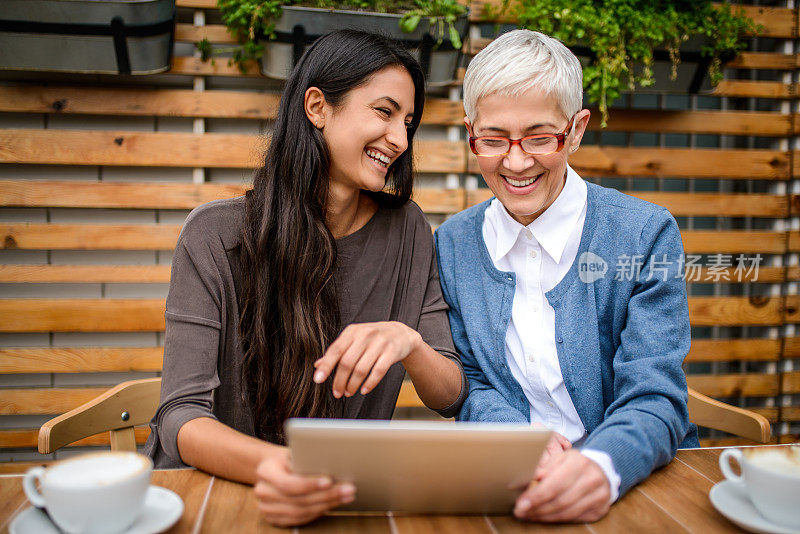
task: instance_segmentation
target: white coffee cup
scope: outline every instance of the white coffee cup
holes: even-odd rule
[[[116,452],[108,451],[87,454],[59,461],[46,468],[34,467],[27,472],[23,480],[23,488],[28,498],[34,506],[45,508],[52,519],[61,529],[69,534],[109,534],[122,532],[134,523],[141,513],[150,480],[153,464],[150,458],[134,452]],[[35,481],[39,481],[40,490],[36,489]]]
[[[800,446],[755,448],[747,449],[725,449],[719,457],[720,468],[726,479],[743,486],[755,508],[767,519],[777,524],[797,528],[800,524]],[[733,459],[740,467],[741,475],[734,473],[729,463]]]

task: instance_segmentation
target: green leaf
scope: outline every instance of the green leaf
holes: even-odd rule
[[[407,15],[403,17],[400,21],[399,26],[402,31],[406,33],[410,33],[416,30],[418,26],[422,16],[414,14],[416,15]]]
[[[460,50],[462,46],[462,42],[459,34],[457,30],[454,25],[450,24],[449,29],[449,35],[452,46],[457,50]]]

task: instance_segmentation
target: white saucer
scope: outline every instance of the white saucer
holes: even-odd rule
[[[155,534],[164,531],[172,526],[182,516],[184,507],[183,502],[177,494],[165,488],[151,485],[147,491],[142,514],[131,527],[124,532],[124,534]],[[9,528],[10,534],[59,534],[59,531],[43,511],[35,507],[31,506],[15,517]]]
[[[776,524],[763,517],[754,506],[740,484],[725,480],[712,487],[709,494],[710,501],[718,511],[729,520],[744,529],[759,534],[800,534],[800,528],[796,529]]]

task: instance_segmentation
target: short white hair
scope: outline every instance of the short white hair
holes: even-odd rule
[[[475,56],[468,65],[463,84],[465,113],[471,122],[475,119],[477,102],[482,97],[497,93],[508,96],[519,96],[531,89],[536,88],[555,97],[566,117],[571,117],[582,109],[582,68],[579,60],[566,46],[556,39],[535,31],[519,29],[501,35]]]

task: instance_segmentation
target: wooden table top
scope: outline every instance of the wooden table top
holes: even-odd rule
[[[288,530],[271,527],[260,517],[251,487],[217,478],[193,469],[153,471],[152,483],[170,489],[180,495],[185,505],[184,515],[169,533],[270,532],[286,534],[290,532],[339,533],[344,532],[400,534],[406,533],[423,534],[514,534],[542,529],[561,533],[694,532],[705,533],[741,531],[717,512],[710,503],[708,494],[714,484],[724,479],[718,466],[718,459],[722,449],[680,450],[671,463],[655,472],[644,482],[634,488],[614,505],[603,520],[590,524],[558,525],[526,524],[510,516],[421,516],[344,514],[328,516],[300,529]],[[29,505],[21,486],[21,475],[0,476],[0,532],[6,532],[13,517]]]

